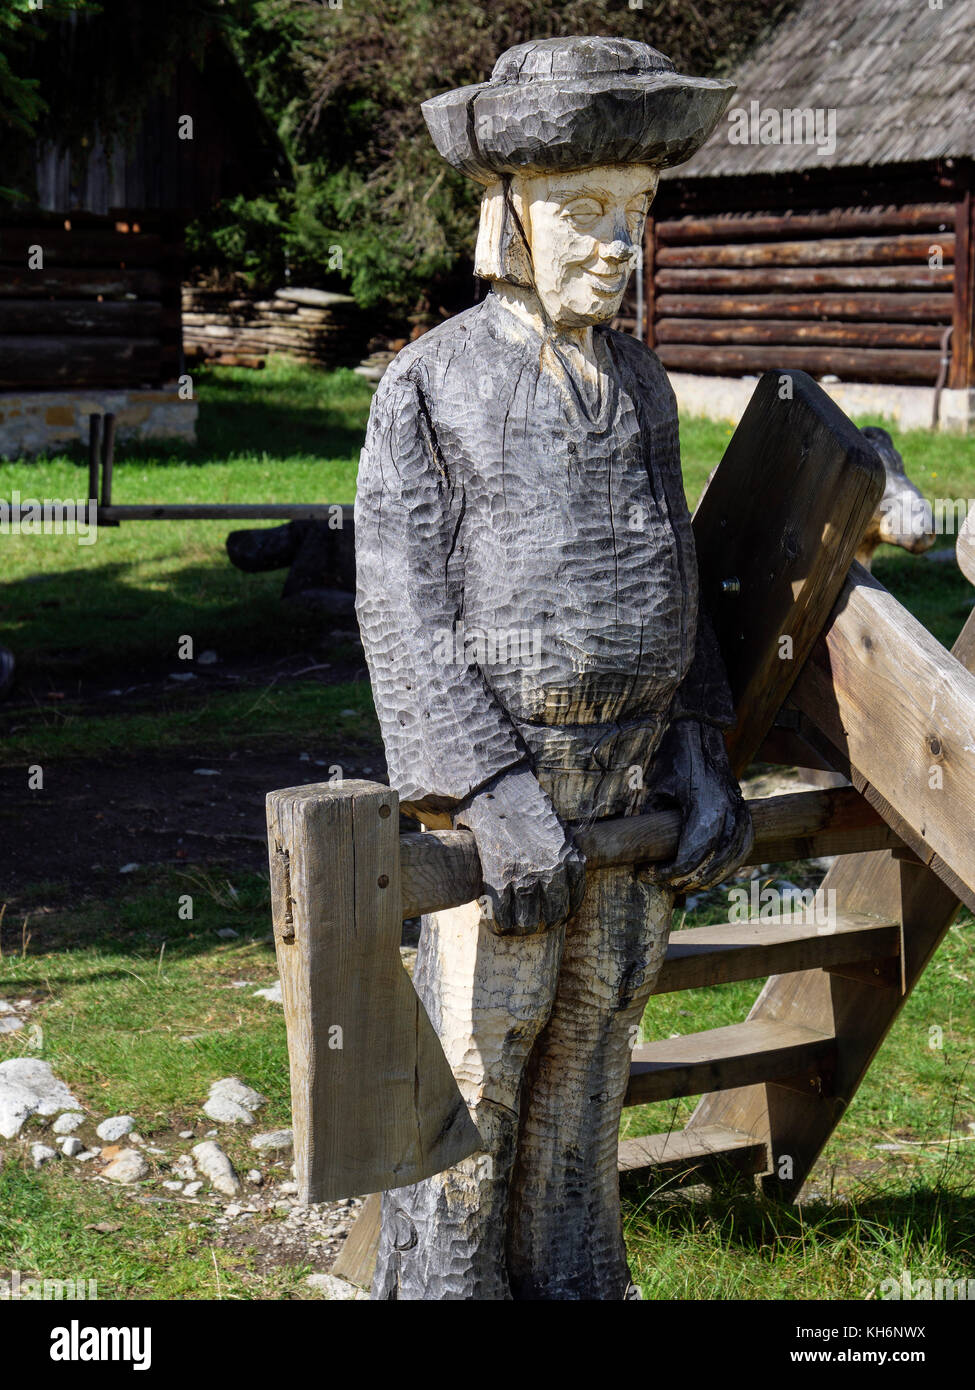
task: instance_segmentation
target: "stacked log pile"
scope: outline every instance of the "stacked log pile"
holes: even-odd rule
[[[280,353],[328,367],[352,364],[360,359],[368,333],[363,316],[350,296],[314,289],[280,289],[271,297],[183,286],[183,340],[186,359],[203,359],[229,365],[260,367],[268,354]]]

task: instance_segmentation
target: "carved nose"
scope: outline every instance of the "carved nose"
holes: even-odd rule
[[[631,241],[618,238],[611,243],[605,246],[602,251],[603,258],[608,261],[619,263],[636,260],[636,249]]]

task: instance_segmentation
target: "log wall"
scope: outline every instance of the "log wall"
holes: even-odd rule
[[[945,330],[949,329],[947,386],[957,389],[975,385],[975,287],[975,214],[970,167],[906,171],[900,180],[860,179],[840,170],[834,183],[715,179],[661,188],[644,244],[646,339],[668,368],[702,374],[756,374],[782,365],[855,382],[935,385],[942,365]],[[617,326],[632,332],[636,318],[632,286]]]
[[[182,222],[174,215],[115,212],[110,218],[86,214],[11,223],[0,227],[0,390],[79,388],[154,389],[179,376],[182,350],[179,289],[182,270]],[[32,247],[41,247],[43,264],[31,269]]]

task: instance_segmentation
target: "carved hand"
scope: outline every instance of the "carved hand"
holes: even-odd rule
[[[725,744],[720,729],[691,719],[677,720],[667,732],[655,759],[647,810],[659,809],[676,803],[683,817],[680,841],[675,856],[669,864],[654,864],[649,871],[654,879],[679,891],[711,887],[723,880],[748,854],[754,839],[750,813],[728,763]]]
[[[491,904],[491,929],[498,935],[533,935],[562,924],[579,906],[583,894],[585,861],[556,815],[551,802],[530,770],[522,768],[502,773],[461,804],[452,817],[455,828],[468,827],[475,837],[481,862],[484,890]]]

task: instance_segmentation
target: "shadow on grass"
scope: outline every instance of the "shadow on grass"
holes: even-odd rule
[[[350,372],[292,374],[283,369],[267,372],[227,372],[210,370],[194,373],[200,402],[196,445],[180,440],[119,443],[116,448],[116,467],[123,471],[126,466],[141,464],[157,468],[201,466],[243,455],[265,455],[271,460],[356,457],[362,445],[372,396],[370,383]],[[80,469],[87,470],[87,443],[78,442],[61,455]],[[30,460],[23,461],[29,478]]]
[[[733,1185],[714,1189],[709,1197],[698,1201],[681,1194],[632,1183],[625,1192],[624,1213],[628,1245],[634,1245],[651,1235],[664,1234],[669,1239],[705,1238],[710,1247],[768,1258],[802,1255],[814,1248],[844,1244],[896,1245],[904,1251],[925,1249],[935,1240],[945,1260],[975,1270],[975,1177],[954,1152],[922,1175],[913,1175],[908,1191],[888,1173],[859,1180],[857,1194],[833,1200],[819,1199],[788,1205],[775,1202]]]

